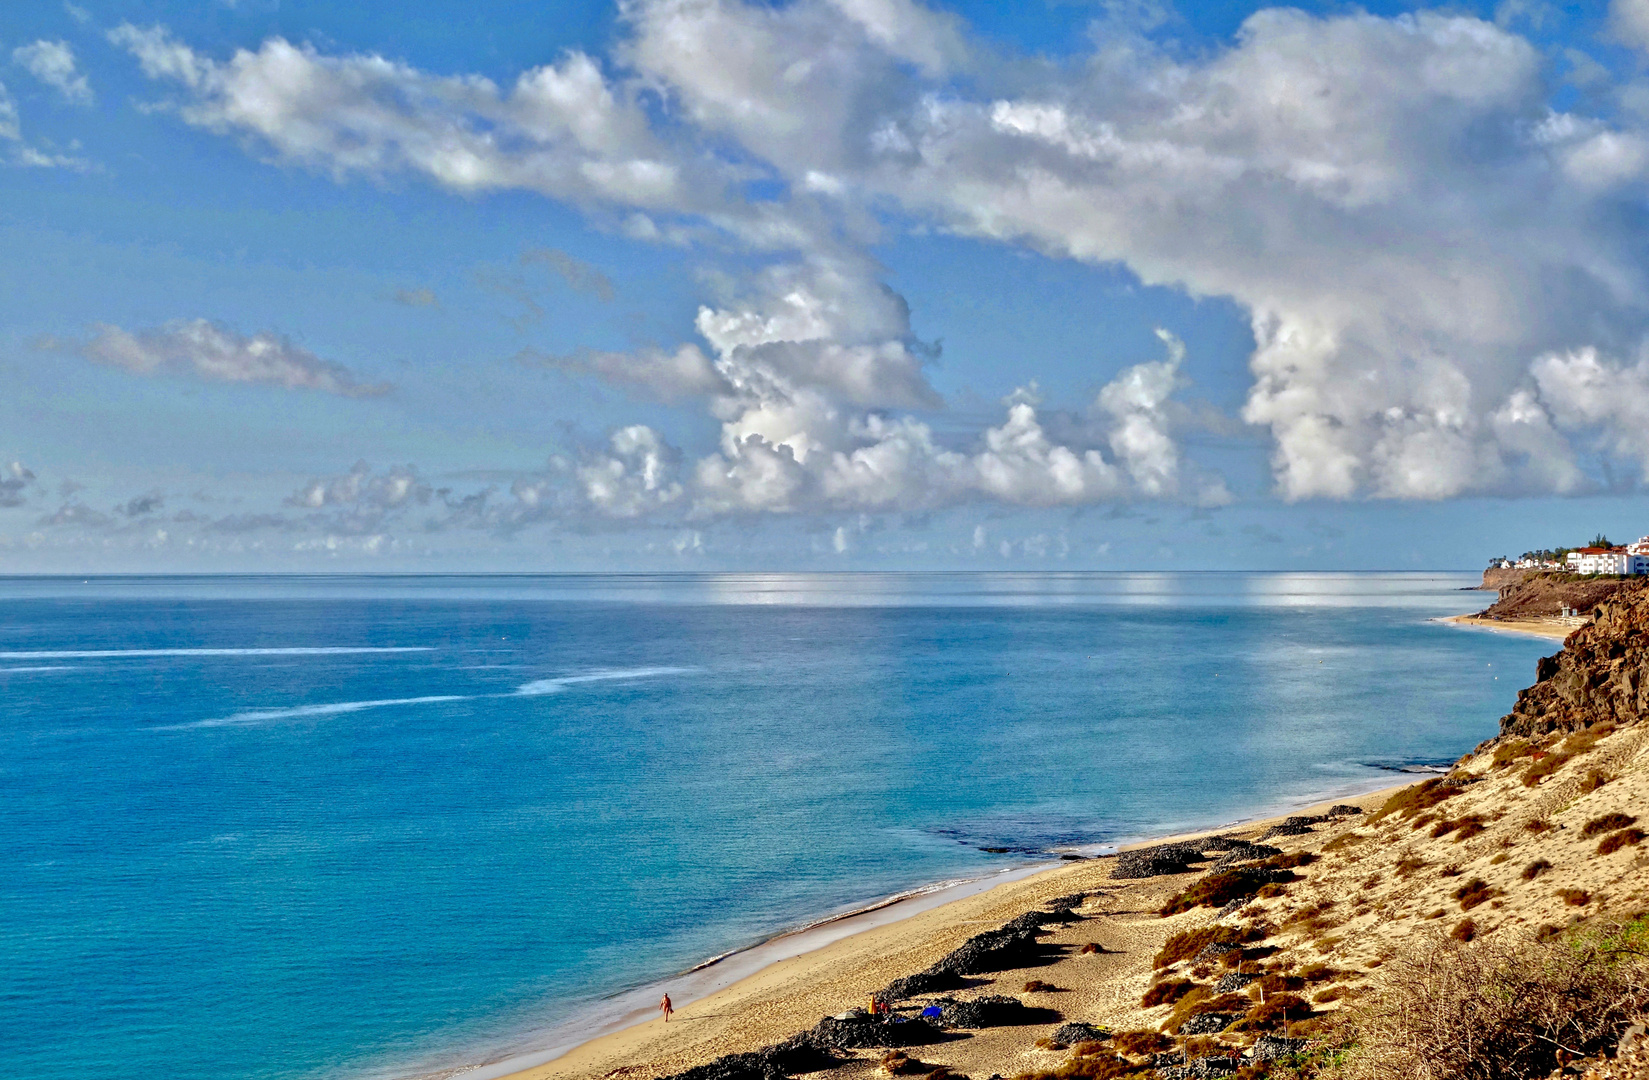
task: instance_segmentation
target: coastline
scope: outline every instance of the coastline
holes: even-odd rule
[[[1562,642],[1585,622],[1568,622],[1556,617],[1548,619],[1498,620],[1482,620],[1476,613],[1441,617],[1437,621],[1460,628],[1537,637]]]
[[[998,911],[1022,909],[1065,891],[1107,887],[1112,859],[1109,854],[1050,864],[1045,862],[1009,867],[985,877],[925,886],[814,922],[607,999],[597,1014],[553,1028],[548,1044],[486,1064],[427,1074],[420,1080],[560,1080],[593,1076],[650,1076],[780,1040],[815,1023],[819,1017],[862,1002],[871,989],[931,962],[918,958],[947,951],[998,918]],[[1305,797],[1281,798],[1251,815],[1223,823],[1091,847],[1113,853],[1220,832],[1262,830],[1293,814],[1320,812],[1335,802],[1377,806],[1393,792],[1436,774],[1426,769],[1397,784],[1340,786],[1337,795],[1318,790]],[[677,1003],[675,1026],[666,1029],[657,1016],[656,1002],[664,991]]]

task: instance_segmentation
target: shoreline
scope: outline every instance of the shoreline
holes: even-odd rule
[[[1074,846],[1068,851],[1097,852],[1075,860],[1046,860],[1013,866],[974,878],[932,883],[875,900],[779,933],[754,945],[710,958],[691,968],[609,996],[567,1020],[526,1036],[539,1044],[486,1063],[418,1073],[412,1080],[552,1080],[592,1075],[591,1064],[614,1057],[637,1055],[654,1031],[664,1035],[655,1010],[659,994],[669,992],[679,1014],[702,1013],[762,992],[777,977],[814,983],[827,978],[846,954],[876,951],[895,940],[902,925],[921,919],[916,935],[963,926],[977,930],[971,909],[981,903],[997,902],[1044,879],[1063,879],[1119,852],[1223,831],[1262,829],[1292,814],[1323,808],[1340,801],[1364,802],[1437,775],[1437,769],[1418,766],[1390,771],[1409,778],[1390,784],[1385,777],[1366,777],[1364,783],[1325,784],[1312,791],[1271,801],[1236,819],[1104,843]]]
[[[1562,642],[1571,634],[1585,624],[1586,620],[1567,622],[1558,617],[1548,619],[1484,620],[1475,613],[1440,617],[1436,621],[1460,628],[1535,637]]]

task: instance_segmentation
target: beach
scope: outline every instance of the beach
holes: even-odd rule
[[[1152,956],[1186,919],[1159,919],[1155,910],[1185,885],[1185,874],[1123,881],[1110,878],[1117,859],[1104,857],[1060,864],[779,961],[693,1002],[681,1003],[668,1025],[649,1006],[638,1023],[593,1039],[548,1062],[505,1072],[494,1066],[459,1075],[469,1080],[566,1080],[589,1077],[658,1078],[730,1053],[745,1052],[778,1042],[817,1023],[821,1017],[866,1005],[872,993],[895,979],[923,969],[973,935],[995,927],[1054,898],[1081,892],[1092,893],[1080,922],[1054,929],[1046,942],[1064,948],[1068,955],[1048,965],[1002,972],[986,992],[1015,994],[1031,1007],[1057,1011],[1063,1018],[1099,1022],[1118,1029],[1148,1025],[1151,1011],[1139,1007],[1139,998],[1152,978]],[[1064,1053],[1033,1046],[1046,1027],[988,1029],[962,1041],[922,1051],[922,1059],[943,1063],[968,1076],[1009,1075],[1057,1063]],[[1371,812],[1406,783],[1219,830],[1222,835],[1255,836],[1292,815],[1322,815],[1333,805],[1352,805]],[[1182,834],[1124,847],[1126,851],[1208,834]],[[1029,993],[1020,988],[1035,979],[1054,988]],[[1105,951],[1084,954],[1079,950],[1092,941]],[[858,1067],[850,1065],[841,1075],[855,1075]]]
[[[1562,743],[1562,753],[1539,754],[1525,741],[1485,747],[1459,760],[1447,781],[1436,777],[1225,829],[1158,841],[1143,850],[1163,853],[1179,846],[1217,853],[1258,840],[1233,859],[1278,884],[1199,904],[1188,887],[1214,879],[1206,865],[1153,870],[1157,876],[1118,879],[1116,856],[1070,862],[793,956],[683,1007],[668,1024],[656,1017],[582,1044],[558,1059],[508,1073],[508,1080],[672,1077],[711,1062],[773,1046],[868,1001],[895,980],[923,970],[974,936],[1043,913],[1035,954],[1023,963],[991,966],[956,990],[891,996],[907,1017],[926,1005],[961,999],[1012,999],[1014,1020],[952,1026],[902,1051],[925,1071],[941,1067],[965,1077],[1048,1077],[1083,1055],[1115,1052],[1057,1042],[1052,1034],[1062,1022],[1082,1022],[1113,1032],[1176,1033],[1199,1001],[1237,1011],[1210,1031],[1260,1007],[1244,995],[1209,988],[1237,956],[1180,946],[1195,931],[1254,944],[1241,953],[1287,993],[1293,1017],[1237,1024],[1213,1042],[1199,1035],[1198,1053],[1254,1054],[1260,1031],[1311,1037],[1347,1003],[1381,992],[1387,962],[1418,955],[1446,937],[1461,941],[1505,933],[1509,940],[1585,916],[1604,919],[1640,909],[1645,889],[1638,830],[1599,846],[1600,827],[1618,830],[1649,797],[1649,726],[1593,730]],[[888,1075],[880,1046],[838,1053],[835,1062],[781,1071],[845,1077]],[[1185,1002],[1156,993],[1173,984]]]
[[[1562,642],[1584,623],[1584,619],[1556,617],[1516,619],[1485,619],[1476,614],[1465,614],[1445,617],[1438,621],[1470,629],[1539,637]]]

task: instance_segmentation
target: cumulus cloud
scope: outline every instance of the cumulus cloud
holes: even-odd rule
[[[278,159],[334,174],[380,176],[405,171],[421,174],[450,189],[467,192],[519,188],[577,202],[615,202],[646,209],[674,209],[693,200],[689,179],[656,139],[641,109],[628,95],[609,84],[595,60],[579,51],[521,74],[507,90],[480,76],[436,76],[375,55],[325,56],[314,49],[271,37],[256,51],[240,50],[224,63],[201,55],[162,28],[123,24],[109,33],[111,42],[131,52],[149,77],[174,83],[190,93],[180,113],[187,122],[213,131],[253,136]]]
[[[291,389],[310,389],[350,397],[376,396],[389,392],[388,384],[361,384],[345,366],[320,358],[282,335],[266,331],[247,337],[203,318],[134,333],[115,326],[99,325],[93,338],[79,347],[88,359],[142,375],[166,373],[185,374],[212,381],[274,384]]]
[[[15,48],[12,52],[12,59],[43,84],[54,89],[67,101],[75,104],[88,105],[93,102],[94,96],[86,75],[79,70],[72,48],[64,41],[37,40],[33,43]]]
[[[358,461],[348,473],[339,476],[313,479],[285,499],[285,505],[310,510],[343,507],[359,510],[385,510],[408,505],[426,505],[430,500],[434,489],[419,478],[416,468],[410,465],[392,467],[380,473],[364,461]]]
[[[1024,66],[988,56],[954,17],[906,0],[630,0],[622,6],[623,39],[607,65],[573,52],[502,87],[483,77],[434,75],[375,55],[330,55],[277,38],[219,61],[155,29],[122,26],[111,35],[151,76],[180,88],[184,121],[247,139],[264,154],[339,176],[416,172],[458,192],[520,188],[614,213],[628,235],[693,245],[718,236],[773,258],[696,315],[697,344],[554,363],[671,399],[700,396],[721,426],[717,451],[683,468],[684,499],[698,513],[923,507],[976,497],[1036,506],[1152,496],[1218,504],[1230,495],[1188,461],[1176,438],[1178,354],[1122,372],[1089,409],[1087,426],[1058,426],[1030,396],[1008,402],[1004,419],[971,439],[939,438],[920,414],[942,406],[923,370],[934,354],[913,336],[903,300],[883,287],[865,252],[889,224],[918,223],[1084,262],[1124,265],[1144,283],[1232,299],[1248,311],[1256,344],[1243,419],[1270,434],[1276,489],[1285,497],[1442,499],[1472,492],[1570,492],[1592,483],[1573,448],[1578,443],[1646,468],[1640,414],[1595,387],[1639,384],[1642,346],[1649,296],[1636,204],[1649,173],[1649,132],[1630,119],[1554,109],[1541,51],[1505,25],[1447,12],[1313,15],[1281,7],[1253,13],[1229,45],[1190,53],[1105,24],[1080,62]],[[1649,8],[1640,0],[1614,0],[1610,25],[1621,39],[1649,48]],[[664,101],[657,123],[637,102],[651,91]],[[752,179],[779,196],[742,198]],[[583,270],[551,267],[578,288]]]

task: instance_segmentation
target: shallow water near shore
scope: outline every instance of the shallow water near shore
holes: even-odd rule
[[[457,1067],[531,1049],[540,1033],[608,996],[828,914],[931,881],[980,875],[1067,849],[1229,821],[1269,808],[1396,781],[1389,769],[1451,760],[1488,735],[1554,642],[1460,631],[1427,620],[1484,606],[1468,575],[1019,574],[525,576],[521,577],[0,579],[0,1072],[53,1080],[133,1073],[178,1079],[404,1076]]]

